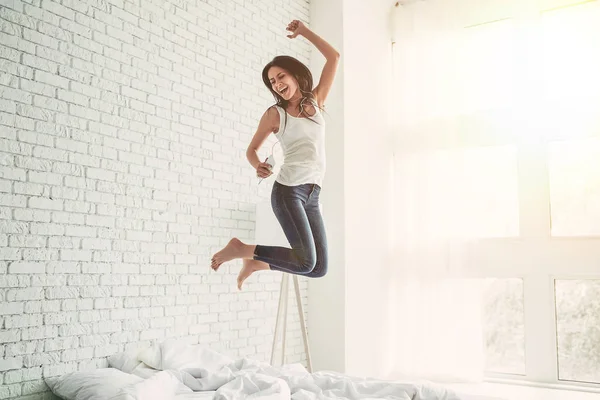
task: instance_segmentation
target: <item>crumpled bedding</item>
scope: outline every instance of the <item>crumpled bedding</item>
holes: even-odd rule
[[[167,371],[179,381],[179,387],[173,389],[173,398],[178,394],[202,391],[214,391],[214,400],[254,399],[259,400],[359,400],[377,399],[400,400],[465,400],[456,393],[441,386],[426,382],[404,382],[359,378],[329,371],[310,373],[300,364],[290,364],[278,367],[247,358],[233,359],[199,345],[190,345],[174,340],[169,340],[138,352],[120,353],[110,358],[109,363],[111,367],[146,378],[161,371]]]

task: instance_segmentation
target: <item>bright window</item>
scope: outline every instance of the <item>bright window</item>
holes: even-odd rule
[[[548,146],[548,160],[550,184],[550,198],[553,236],[600,236],[600,138],[591,138],[591,139],[550,142]]]
[[[418,236],[420,250],[439,236],[444,240],[437,271],[450,271],[463,277],[484,279],[481,323],[486,376],[556,384],[572,383],[600,388],[600,274],[600,0],[589,1],[567,0],[432,0],[412,3],[415,14],[402,13],[394,48],[395,78],[394,95],[396,140],[395,197],[396,232],[398,247]],[[454,237],[468,237],[462,249],[466,268],[453,268]],[[415,272],[424,264],[417,251],[404,250]]]
[[[556,314],[558,346],[558,369],[559,379],[564,380],[595,383],[600,383],[600,280],[570,280],[560,279],[555,281],[556,301]]]
[[[486,360],[485,365],[487,371],[492,372],[525,375],[525,345],[523,280],[518,278],[510,279],[486,279],[484,294],[484,316],[483,320],[486,350],[485,355]]]

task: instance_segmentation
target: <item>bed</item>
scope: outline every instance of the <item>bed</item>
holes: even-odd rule
[[[233,400],[249,398],[260,400],[350,400],[359,399],[418,400],[501,400],[463,395],[452,390],[430,382],[390,381],[353,377],[335,372],[325,371],[310,373],[300,364],[289,364],[279,367],[247,358],[234,359],[199,345],[191,345],[172,339],[145,349],[116,354],[109,358],[109,367],[90,371],[78,371],[58,377],[47,378],[46,382],[54,394],[65,400]]]

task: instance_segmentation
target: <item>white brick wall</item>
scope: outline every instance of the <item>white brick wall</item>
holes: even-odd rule
[[[293,17],[308,21],[309,0],[0,0],[0,399],[51,399],[42,378],[72,371],[106,366],[107,355],[174,336],[233,355],[269,359],[279,288],[280,273],[264,273],[251,277],[240,294],[234,284],[241,262],[223,266],[217,274],[209,270],[210,256],[234,235],[253,242],[255,202],[269,197],[270,184],[258,186],[253,171],[245,159],[245,150],[263,110],[273,102],[259,75],[265,62],[277,54],[290,54],[307,62],[310,50],[306,41],[285,38],[285,26]],[[304,361],[297,314],[290,302],[289,362]]]

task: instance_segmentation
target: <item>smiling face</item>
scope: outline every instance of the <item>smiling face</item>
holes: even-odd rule
[[[281,55],[275,57],[268,63],[264,67],[261,74],[262,79],[265,85],[275,97],[276,103],[279,107],[287,108],[290,102],[295,103],[303,98],[313,98],[313,81],[311,72],[302,62],[290,56]]]
[[[298,91],[298,83],[296,79],[286,70],[280,67],[276,66],[272,66],[268,71],[268,78],[271,85],[271,89],[275,92],[282,98],[287,101],[288,101],[294,97]]]

